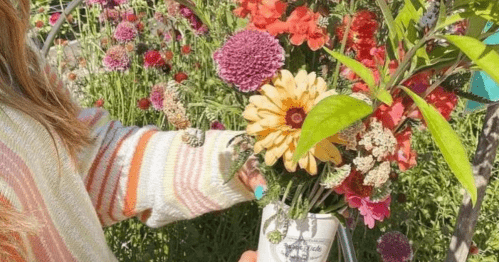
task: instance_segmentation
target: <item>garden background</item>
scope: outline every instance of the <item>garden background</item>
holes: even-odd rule
[[[212,56],[213,52],[223,44],[227,37],[245,26],[246,21],[231,14],[237,4],[229,0],[198,0],[194,1],[203,16],[211,22],[209,34],[198,35],[187,19],[178,16],[175,21],[176,29],[182,34],[182,39],[166,41],[164,34],[158,34],[162,29],[158,12],[167,17],[169,10],[163,0],[144,1],[140,0],[130,0],[126,5],[134,10],[135,15],[144,12],[142,20],[144,28],[139,40],[129,47],[132,54],[130,68],[126,73],[104,71],[102,60],[112,41],[113,23],[109,17],[100,24],[101,9],[88,7],[84,2],[72,12],[71,17],[61,28],[49,56],[49,61],[57,68],[62,78],[77,100],[83,107],[102,106],[125,125],[155,125],[165,131],[175,129],[162,112],[157,110],[142,100],[149,97],[153,85],[180,77],[185,78],[179,86],[179,95],[186,107],[186,113],[193,127],[208,129],[215,119],[231,130],[245,130],[246,122],[241,116],[248,99],[234,91],[218,77]],[[411,241],[414,252],[414,261],[444,261],[464,191],[449,169],[438,149],[427,132],[415,130],[411,147],[418,151],[417,166],[398,176],[394,185],[391,217],[370,231],[360,220],[353,234],[358,261],[380,261],[376,249],[377,240],[384,232],[396,230],[406,234]],[[244,250],[257,249],[260,224],[261,211],[256,203],[244,203],[222,212],[211,213],[189,221],[182,221],[157,229],[148,228],[136,219],[130,219],[105,229],[105,234],[109,245],[120,261],[237,261]],[[499,182],[497,177],[498,167],[496,162],[473,239],[474,244],[478,249],[478,253],[471,255],[468,261],[499,261]],[[471,162],[483,124],[484,112],[463,114],[465,100],[460,99],[458,106],[452,114],[450,123],[462,140]],[[43,42],[51,28],[49,20],[52,14],[60,11],[67,1],[32,1],[32,37]],[[154,49],[169,50],[172,55],[169,70],[147,70],[142,65],[142,51]],[[318,73],[331,85],[333,72],[317,67],[306,69]],[[359,3],[355,9],[369,9],[381,15],[373,3]],[[339,21],[344,11],[339,7],[330,11]],[[333,262],[338,256],[338,245],[334,243],[330,257]],[[320,59],[320,50],[311,57],[301,59]],[[285,67],[296,73],[297,69],[286,63]],[[395,6],[401,6],[403,1],[395,1]],[[380,34],[387,34],[382,29]]]

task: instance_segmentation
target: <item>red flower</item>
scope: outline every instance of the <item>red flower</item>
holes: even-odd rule
[[[394,99],[393,104],[389,106],[385,104],[381,104],[374,113],[375,117],[382,122],[383,126],[393,130],[396,125],[398,125],[401,120],[404,113],[405,108],[403,104],[403,97],[399,97]]]
[[[104,99],[102,98],[98,99],[94,104],[94,107],[102,107],[104,103]]]
[[[180,73],[175,74],[174,78],[176,82],[180,83],[183,82],[183,81],[188,79],[188,78],[187,74],[183,72],[178,72]]]
[[[441,114],[448,121],[452,112],[456,106],[458,102],[457,96],[454,93],[445,91],[442,87],[438,87],[430,93],[425,99],[428,103],[433,105]],[[411,112],[408,116],[412,118],[422,119],[422,115],[418,109],[414,110],[416,111]]]
[[[150,50],[149,52],[148,50],[144,56],[144,67],[148,68],[149,67],[161,67],[165,65],[166,64],[159,51],[154,50]]]
[[[373,47],[376,47],[375,35],[378,28],[378,24],[375,13],[365,10],[363,10],[356,13],[353,17],[353,19],[347,39],[347,47],[356,51],[357,55],[357,60],[360,61],[369,57],[370,57],[370,52]],[[342,40],[347,26],[350,20],[347,16],[345,16],[342,25],[336,28],[336,34],[338,39]]]
[[[290,41],[294,45],[301,45],[307,39],[307,43],[311,50],[315,51],[322,47],[325,43],[329,41],[329,37],[325,28],[321,28],[317,25],[320,14],[318,13],[313,13],[313,11],[304,6],[300,6],[293,11],[288,18],[286,22],[289,26],[288,30],[291,35]]]
[[[285,31],[285,29],[276,31],[275,29],[269,30],[274,24],[284,25],[286,27],[285,23],[279,20],[285,12],[288,4],[279,0],[238,0],[240,6],[233,11],[236,16],[243,17],[250,15],[250,22],[247,29],[254,29],[262,31],[267,31],[274,36]]]
[[[149,109],[151,103],[150,102],[148,98],[141,98],[137,103],[137,107],[143,110],[145,110]]]
[[[395,150],[395,153],[387,158],[387,160],[392,161],[397,161],[401,171],[405,171],[413,167],[417,164],[416,159],[417,154],[415,150],[411,150],[411,141],[412,131],[409,125],[405,130],[395,136],[398,143]]]
[[[38,20],[37,22],[36,20],[35,26],[38,28],[42,28],[44,26],[44,22],[40,20]]]
[[[186,54],[186,55],[190,53],[191,51],[191,47],[188,45],[183,45],[181,49],[182,54]]]
[[[133,23],[134,21],[135,23],[138,19],[138,18],[135,14],[127,14],[126,16],[126,20]]]

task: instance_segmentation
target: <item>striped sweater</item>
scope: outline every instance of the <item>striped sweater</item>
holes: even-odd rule
[[[56,150],[49,134],[42,125],[23,113],[0,103],[0,201],[16,209],[34,216],[42,226],[37,236],[20,236],[29,256],[29,261],[117,261],[106,243],[102,228],[132,217],[137,217],[149,227],[160,227],[177,220],[190,219],[208,212],[227,208],[237,203],[255,198],[238,179],[233,179],[224,185],[224,177],[231,165],[232,147],[225,147],[230,139],[244,131],[230,131],[210,130],[206,132],[204,146],[194,148],[182,142],[180,131],[161,131],[152,125],[139,128],[135,126],[126,127],[116,120],[112,120],[106,110],[99,108],[82,109],[78,118],[90,124],[95,142],[79,154],[77,165],[72,164],[58,137],[56,139],[62,162],[62,176],[58,176],[58,166]]]

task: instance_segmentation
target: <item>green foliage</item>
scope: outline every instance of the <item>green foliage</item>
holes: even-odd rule
[[[297,162],[305,153],[317,143],[328,137],[333,135],[354,123],[355,122],[369,115],[373,111],[372,107],[362,101],[346,95],[332,95],[321,100],[308,114],[303,124],[298,144],[293,156],[293,161]]]
[[[499,72],[497,69],[497,61],[499,61],[499,55],[497,52],[480,41],[474,38],[466,36],[446,35],[443,37],[456,46],[484,71],[488,74],[497,82],[499,82]]]
[[[407,88],[403,87],[402,88],[413,100],[420,110],[428,126],[429,131],[437,144],[450,168],[461,183],[470,195],[474,205],[476,203],[477,193],[471,166],[467,158],[467,154],[459,138],[447,121],[443,117],[434,107],[430,105],[420,97]]]

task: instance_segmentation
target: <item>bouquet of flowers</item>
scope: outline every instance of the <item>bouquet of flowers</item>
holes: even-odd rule
[[[238,0],[234,15],[249,19],[246,28],[234,33],[213,55],[219,75],[225,82],[234,86],[237,91],[250,96],[242,116],[248,121],[246,133],[255,140],[252,150],[262,158],[262,170],[268,181],[265,196],[261,201],[262,205],[272,204],[272,214],[263,216],[262,231],[272,244],[277,245],[289,236],[290,221],[296,221],[297,235],[282,247],[269,252],[274,254],[259,261],[272,261],[277,257],[302,257],[292,251],[306,250],[304,257],[312,257],[313,247],[299,247],[307,240],[303,233],[314,226],[300,228],[300,221],[309,218],[311,213],[336,215],[341,221],[345,219],[337,213],[358,212],[363,218],[365,225],[372,229],[376,223],[390,216],[391,178],[415,166],[417,152],[411,148],[411,136],[413,128],[428,129],[453,173],[475,202],[476,192],[471,167],[462,144],[448,122],[460,96],[480,102],[490,102],[461,89],[470,70],[478,68],[488,73],[495,81],[499,81],[499,73],[493,68],[499,57],[495,49],[480,42],[488,33],[481,31],[486,21],[492,21],[493,33],[498,27],[499,4],[488,1],[392,1],[391,6],[384,0],[371,1],[330,1]],[[326,257],[316,254],[317,261],[323,261]],[[273,230],[266,230],[272,223],[276,224]]]

